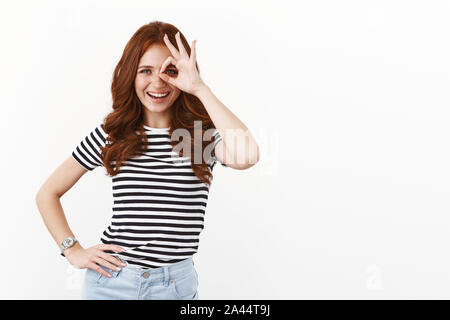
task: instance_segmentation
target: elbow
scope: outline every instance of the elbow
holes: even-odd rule
[[[42,215],[41,209],[42,205],[41,207],[42,199],[42,195],[40,191],[38,191],[35,197],[35,203],[37,207],[39,213]]]
[[[41,196],[41,189],[39,189],[36,194],[35,197],[35,203],[38,204],[40,200]]]
[[[247,150],[246,154],[242,153],[238,154],[235,154],[229,158],[227,157],[224,158],[226,166],[230,167],[237,170],[244,170],[248,169],[252,167],[257,163],[259,162],[260,154],[258,145],[257,144],[254,148],[250,148],[250,152]],[[231,161],[227,161],[227,160],[231,158]]]
[[[53,196],[60,198],[60,195],[50,192],[47,190],[42,186],[38,191],[35,196],[35,202],[39,210],[40,206],[41,208],[42,203],[48,200],[50,196],[51,197],[55,197]]]
[[[245,164],[242,168],[242,170],[248,169],[254,166],[259,160],[259,159],[254,160],[256,161],[250,161]]]
[[[253,164],[252,164],[248,163],[250,164],[241,165],[236,169],[241,170],[245,170],[250,168],[255,165]]]
[[[248,169],[248,168],[252,167],[258,163],[260,158],[259,146],[257,145],[256,144],[255,152],[250,155],[246,160],[247,160],[245,165],[244,169]]]
[[[41,203],[42,203],[42,199],[45,197],[45,193],[42,189],[41,187],[36,194],[35,197],[35,202],[38,208],[39,208]]]
[[[259,147],[257,147],[257,152],[253,154],[247,158],[245,160],[242,164],[239,164],[236,168],[236,169],[241,170],[245,170],[250,168],[257,164],[259,161]]]

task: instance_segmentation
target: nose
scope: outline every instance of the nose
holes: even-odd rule
[[[155,71],[152,75],[151,80],[151,82],[156,83],[161,82],[163,84],[167,83],[159,76],[159,71]]]

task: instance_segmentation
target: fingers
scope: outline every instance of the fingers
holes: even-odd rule
[[[176,62],[174,58],[171,56],[169,56],[164,62],[162,66],[161,65],[160,73],[163,73],[165,71],[166,67],[172,63],[175,67],[176,66]]]
[[[111,255],[104,252],[100,252],[99,255],[99,257],[107,261],[118,266],[127,266],[122,261]],[[119,271],[118,269],[114,269],[114,270]]]
[[[191,62],[195,63],[196,59],[196,41],[195,39],[192,43],[192,46],[190,60]]]
[[[181,36],[179,32],[177,32],[177,34],[175,36],[176,40],[180,53],[181,56],[188,56],[188,55],[183,44],[181,40]]]
[[[165,61],[161,67],[161,71],[160,71],[159,75],[162,80],[171,84],[175,85],[175,79],[166,74],[164,74],[164,72],[167,66],[171,64],[176,65],[176,62],[174,58],[170,56],[165,60]]]
[[[87,267],[107,277],[111,277],[112,276],[108,273],[102,268],[98,265],[92,262],[88,264]]]
[[[176,48],[173,45],[168,37],[168,36],[166,33],[165,36],[163,38],[165,43],[169,50],[176,59],[178,59],[180,58],[180,54]]]
[[[122,266],[126,266],[122,261],[103,251],[104,250],[108,250],[117,252],[121,252],[126,251],[123,247],[117,245],[109,244],[99,244],[91,248],[92,249],[90,260],[86,267],[91,269],[107,277],[111,277],[111,275],[103,269],[100,265],[108,269],[116,271],[121,270],[115,265]]]
[[[117,245],[109,244],[99,244],[95,247],[102,250],[109,250],[117,252],[121,252],[126,251],[126,249]]]
[[[120,271],[120,269],[116,267],[116,266],[109,262],[104,259],[100,258],[102,257],[96,256],[98,257],[94,257],[92,260],[98,264],[99,264],[111,270],[118,271]]]

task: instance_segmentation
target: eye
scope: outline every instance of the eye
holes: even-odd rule
[[[173,72],[170,74],[175,75],[179,73],[177,72],[179,71],[175,70],[169,69],[171,70],[166,70],[166,72]]]
[[[178,71],[177,70],[170,69],[165,71],[165,72],[172,74],[170,75],[174,75],[178,74]],[[146,73],[150,72],[152,71],[150,69],[144,69],[139,72],[140,73],[148,74]]]

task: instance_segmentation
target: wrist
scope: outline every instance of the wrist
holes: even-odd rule
[[[83,249],[83,247],[78,243],[80,242],[76,242],[74,245],[66,249],[65,249],[63,253],[66,258],[75,252],[76,252]]]
[[[203,83],[195,90],[194,95],[201,100],[202,98],[210,89],[205,83]]]

